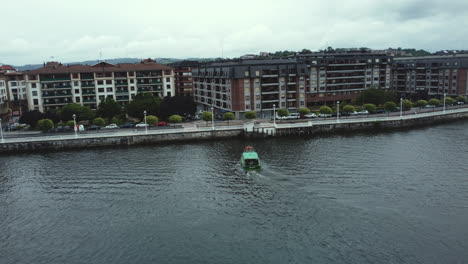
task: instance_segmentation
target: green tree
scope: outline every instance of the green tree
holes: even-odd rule
[[[348,113],[356,112],[355,111],[355,107],[351,105],[345,105],[343,108],[343,112]]]
[[[183,119],[182,118],[180,115],[173,115],[171,116],[170,116],[168,120],[169,120],[170,123],[174,123],[173,124],[182,122]]]
[[[410,100],[406,99],[402,101],[402,106],[403,110],[402,108],[403,111],[407,111],[411,110],[413,104]]]
[[[93,110],[86,106],[82,106],[79,104],[71,103],[73,104],[68,104],[64,106],[61,110],[61,119],[64,120],[73,120],[73,113],[74,115],[75,113],[77,122],[83,120],[93,120],[95,116],[95,114]]]
[[[176,114],[182,116],[193,116],[196,111],[196,104],[192,96],[185,96],[177,95],[172,97],[168,96],[163,99],[160,106],[160,113],[159,117],[166,120],[170,116]]]
[[[366,104],[363,106],[365,110],[366,110],[370,113],[371,113],[375,112],[377,108],[375,104]]]
[[[122,112],[122,108],[120,104],[115,101],[112,96],[107,96],[109,97],[106,97],[104,101],[103,101],[99,104],[97,114],[98,116],[106,119],[110,119],[118,115]]]
[[[420,108],[424,107],[429,103],[425,100],[418,100],[416,103],[416,105]]]
[[[466,102],[466,98],[463,96],[460,96],[456,97],[457,102],[461,102],[465,103]]]
[[[32,127],[36,127],[38,121],[44,118],[44,115],[40,112],[36,110],[32,110],[34,111],[28,111],[23,113],[19,120],[19,123],[22,123],[30,125]]]
[[[428,105],[438,106],[440,104],[440,100],[436,99],[432,98],[434,99],[430,99],[428,102]]]
[[[159,111],[160,107],[160,98],[154,96],[150,93],[138,93],[135,97],[131,102],[126,105],[127,114],[133,117],[138,118],[142,118],[145,110],[148,115],[153,115],[158,116]]]
[[[371,103],[377,105],[385,104],[383,103],[389,101],[394,101],[396,100],[396,96],[395,92],[382,90],[382,89],[371,88],[364,91],[358,96],[356,100],[357,104],[361,104]]]
[[[99,127],[105,126],[106,123],[104,119],[99,117],[97,119],[96,117],[93,121],[93,124],[97,126],[101,126]]]
[[[280,117],[284,117],[289,115],[289,113],[287,109],[278,109],[277,111],[277,115]]]
[[[247,119],[255,119],[256,117],[256,112],[252,111],[251,111],[244,113],[244,117]]]
[[[70,127],[74,127],[75,123],[75,121],[74,120],[70,120],[66,122],[65,125],[65,126]]]
[[[310,109],[306,108],[300,108],[299,111],[300,115],[303,116],[311,113]]]
[[[232,120],[236,119],[235,118],[235,115],[233,113],[229,112],[228,112],[224,114],[223,115],[223,120],[228,121],[228,125],[229,125],[229,121]]]
[[[321,114],[330,114],[332,113],[332,109],[330,107],[326,106],[324,106],[320,107],[320,110],[319,110]]]
[[[41,119],[40,121],[39,119],[37,126],[41,131],[46,132],[54,127],[53,125],[53,121],[49,119]]]
[[[447,105],[451,105],[455,104],[456,100],[454,100],[454,99],[450,97],[446,97],[445,100],[445,104]]]
[[[201,116],[203,120],[207,122],[212,121],[213,121],[213,116],[211,112],[203,112]]]
[[[397,108],[396,104],[394,103],[396,102],[390,101],[386,102],[384,105],[384,109],[389,112],[395,111]]]
[[[146,115],[146,120],[147,124],[149,124],[151,126],[155,125],[159,120],[158,117],[157,117],[153,115],[148,115],[147,117]]]

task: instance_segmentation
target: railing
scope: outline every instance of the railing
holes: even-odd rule
[[[60,78],[40,78],[40,81],[44,82],[59,81],[69,81],[72,79],[69,77],[64,77]]]

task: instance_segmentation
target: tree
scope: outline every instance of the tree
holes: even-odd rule
[[[278,109],[277,112],[277,116],[282,117],[288,116],[289,114],[288,110],[286,109]]]
[[[49,119],[42,119],[38,121],[37,126],[41,131],[46,132],[54,127],[53,125],[53,121]]]
[[[385,91],[381,89],[371,88],[364,91],[360,94],[356,100],[357,104],[362,104],[371,103],[376,105],[380,105],[385,103],[383,102],[391,101],[395,101],[396,97],[396,94],[392,91]]]
[[[247,119],[252,119],[256,118],[256,113],[257,112],[251,111],[244,113],[244,117]]]
[[[440,100],[436,99],[432,98],[434,99],[430,99],[427,103],[428,103],[428,105],[438,106],[440,104]]]
[[[235,118],[235,115],[233,113],[229,112],[225,113],[223,116],[223,120],[228,121],[228,125],[229,125],[229,121],[232,120],[236,119]]]
[[[99,104],[97,113],[99,117],[102,117],[109,120],[115,116],[119,115],[122,112],[122,108],[119,103],[118,103],[114,100],[112,96],[107,96],[106,99]]]
[[[368,111],[370,113],[371,113],[375,112],[377,108],[375,104],[365,104],[364,107],[364,109]]]
[[[425,100],[418,100],[416,103],[416,105],[420,108],[424,107],[429,103]]]
[[[410,100],[406,99],[402,101],[402,106],[403,110],[402,108],[403,111],[407,111],[411,110],[413,104]]]
[[[73,104],[68,104],[64,106],[61,110],[61,120],[73,120],[73,114],[77,115],[76,116],[76,120],[78,121],[85,120],[93,120],[95,116],[95,114],[90,108],[86,106],[82,106],[79,104],[71,103]]]
[[[348,113],[356,112],[355,111],[355,107],[351,105],[345,105],[343,108],[343,112]]]
[[[153,115],[158,116],[160,108],[160,98],[154,96],[150,93],[138,93],[135,97],[131,102],[126,105],[127,114],[133,117],[138,118],[142,118],[146,110],[148,115]]]
[[[19,120],[19,123],[24,123],[30,125],[31,127],[35,127],[37,125],[38,121],[44,118],[44,115],[40,112],[36,110],[32,110],[34,111],[28,111],[23,113]]]
[[[311,113],[310,109],[306,108],[300,108],[299,111],[300,115],[303,116]]]
[[[330,114],[332,113],[332,109],[330,107],[326,106],[322,106],[321,108],[320,106],[320,113],[325,114]]]
[[[182,116],[193,116],[196,111],[196,104],[192,96],[184,96],[178,95],[172,97],[168,96],[163,99],[160,106],[159,116],[163,119],[165,119],[172,115],[176,114]]]
[[[97,126],[101,126],[100,127],[105,126],[105,124],[106,124],[104,119],[99,117],[97,119],[96,117],[93,121],[93,124]]]
[[[66,122],[65,125],[65,126],[70,127],[74,127],[75,123],[75,121],[74,120],[70,120]]]
[[[207,122],[212,121],[213,121],[213,116],[211,112],[203,112],[201,116],[203,120]]]
[[[466,98],[463,96],[459,96],[457,97],[456,98],[457,103],[458,102],[462,102],[465,103],[466,102]]]
[[[148,115],[147,117],[146,115],[146,119],[147,125],[148,123],[151,127],[151,125],[155,125],[159,120],[158,117],[157,117],[153,115]]]
[[[182,118],[180,115],[173,115],[169,117],[169,122],[175,124],[175,123],[179,123],[182,122],[183,119]]]
[[[445,104],[447,105],[451,105],[455,104],[456,101],[452,98],[450,97],[446,97],[445,100]]]
[[[395,111],[397,108],[396,104],[392,101],[389,101],[384,104],[384,109],[389,112]]]

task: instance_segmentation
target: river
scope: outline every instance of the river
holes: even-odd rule
[[[0,263],[265,263],[464,263],[468,258],[468,121],[404,131],[305,138],[237,139],[113,149],[108,148],[36,154],[0,156]],[[246,172],[240,168],[239,159],[244,145],[253,145],[257,150],[264,166],[260,172]]]

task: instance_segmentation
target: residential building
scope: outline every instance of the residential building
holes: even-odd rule
[[[192,70],[194,85],[194,98],[197,103],[203,106],[204,110],[210,110],[212,106],[216,114],[221,114],[225,112],[234,112],[237,118],[242,118],[244,112],[255,111],[258,117],[265,118],[270,116],[274,107],[279,108],[286,108],[292,111],[297,111],[298,108],[306,106],[306,79],[309,75],[306,65],[298,62],[294,59],[280,59],[276,60],[261,60],[206,64]]]
[[[318,54],[301,54],[297,56],[298,60],[306,64],[309,72],[309,81],[307,101],[309,106],[313,105],[328,104],[334,104],[338,101],[350,101],[356,98],[364,89],[375,88],[388,90],[391,89],[391,73],[392,57],[386,54],[364,53],[320,53]]]
[[[192,69],[199,67],[199,62],[195,61],[181,61],[169,65],[174,68],[175,88],[175,94],[185,96],[193,96],[194,91],[193,90]]]
[[[27,98],[26,89],[23,72],[17,70],[11,66],[7,65],[2,65],[0,68],[0,114],[5,114],[10,112],[14,116],[20,116],[23,110],[27,110],[27,106],[26,102]]]
[[[444,92],[448,96],[454,97],[459,95],[468,96],[468,54],[453,54],[454,55],[398,58],[394,58],[393,73],[393,85],[395,90],[404,97],[415,99],[423,99],[436,98],[443,99]]]
[[[42,111],[60,108],[69,103],[78,103],[96,109],[100,102],[107,97],[111,97],[122,105],[126,104],[133,99],[138,92],[149,92],[158,97],[173,96],[175,95],[174,73],[171,67],[160,65],[153,60],[148,59],[136,64],[111,64],[104,61],[94,65],[64,65],[58,62],[49,62],[41,68],[26,72],[26,77],[29,109],[36,109]]]

